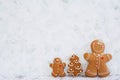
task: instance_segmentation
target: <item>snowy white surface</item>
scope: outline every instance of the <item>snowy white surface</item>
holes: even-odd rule
[[[113,59],[108,63],[106,64],[108,65],[111,72],[110,76],[103,78],[101,79],[109,80],[120,80],[120,0],[0,0],[0,80],[54,80],[52,79],[59,80],[79,80],[77,79],[85,80],[100,79],[102,78],[95,77],[97,78],[92,78],[84,77],[84,73],[81,76],[74,78],[68,76],[61,78],[54,78],[50,75],[52,70],[49,66],[49,62],[50,63],[53,61],[54,57],[60,57],[64,62],[69,63],[69,57],[74,53],[79,56],[84,70],[85,72],[85,70],[87,63],[83,58],[83,54],[86,52],[91,52],[90,47],[90,43],[95,39],[99,39],[104,41],[106,45],[106,48],[105,53],[110,53],[113,55]]]

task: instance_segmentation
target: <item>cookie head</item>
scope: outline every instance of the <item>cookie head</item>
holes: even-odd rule
[[[59,58],[55,58],[53,62],[56,64],[58,64],[62,63],[61,59]]]
[[[73,62],[77,62],[79,59],[79,57],[73,54],[70,58],[70,61]]]
[[[103,42],[98,40],[94,40],[91,44],[92,53],[93,52],[99,54],[103,52],[105,48],[105,46]]]

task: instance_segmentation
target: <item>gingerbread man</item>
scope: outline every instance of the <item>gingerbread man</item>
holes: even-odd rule
[[[64,77],[66,75],[64,71],[64,69],[66,65],[66,64],[62,62],[60,58],[54,58],[53,64],[52,62],[50,65],[50,67],[53,69],[52,76],[57,77],[57,76]]]
[[[103,53],[105,48],[105,46],[103,42],[98,40],[94,40],[91,44],[91,48],[92,52],[91,54],[86,53],[84,54],[84,58],[88,61],[88,65],[86,70],[85,75],[90,77],[94,77],[98,75],[100,77],[104,77],[110,74],[110,73],[106,64],[106,63],[112,59],[112,55],[110,54],[105,54]]]

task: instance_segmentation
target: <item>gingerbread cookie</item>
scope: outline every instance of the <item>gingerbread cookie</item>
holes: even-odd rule
[[[70,63],[68,65],[69,69],[68,67],[67,73],[68,73],[74,76],[74,77],[77,76],[82,72],[83,72],[82,68],[81,67],[81,63],[79,61],[79,57],[75,55],[72,55],[70,58]]]
[[[64,77],[66,75],[64,71],[64,69],[66,65],[66,64],[62,62],[60,58],[54,58],[53,64],[52,62],[50,65],[50,67],[53,69],[52,76],[57,77],[57,76]]]
[[[91,48],[92,52],[91,54],[87,53],[84,54],[84,58],[88,61],[88,65],[85,73],[86,76],[93,77],[97,76],[97,75],[101,77],[104,77],[110,74],[110,73],[106,64],[106,63],[112,59],[112,55],[110,54],[105,54],[103,53],[105,48],[105,47],[104,43],[98,40],[94,40],[91,44]]]

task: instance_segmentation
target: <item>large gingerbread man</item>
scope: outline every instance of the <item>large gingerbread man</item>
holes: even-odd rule
[[[105,48],[105,46],[103,42],[98,40],[94,40],[91,44],[91,48],[92,52],[91,54],[86,53],[84,54],[84,58],[88,61],[88,65],[86,70],[85,75],[90,77],[94,77],[98,75],[100,77],[104,77],[110,74],[110,73],[106,64],[106,62],[110,61],[112,59],[112,55],[110,54],[105,54],[103,53]]]
[[[57,76],[64,77],[66,75],[64,71],[64,69],[66,65],[66,64],[62,62],[60,58],[55,58],[53,62],[53,63],[50,64],[50,67],[53,69],[52,76],[57,77]]]

